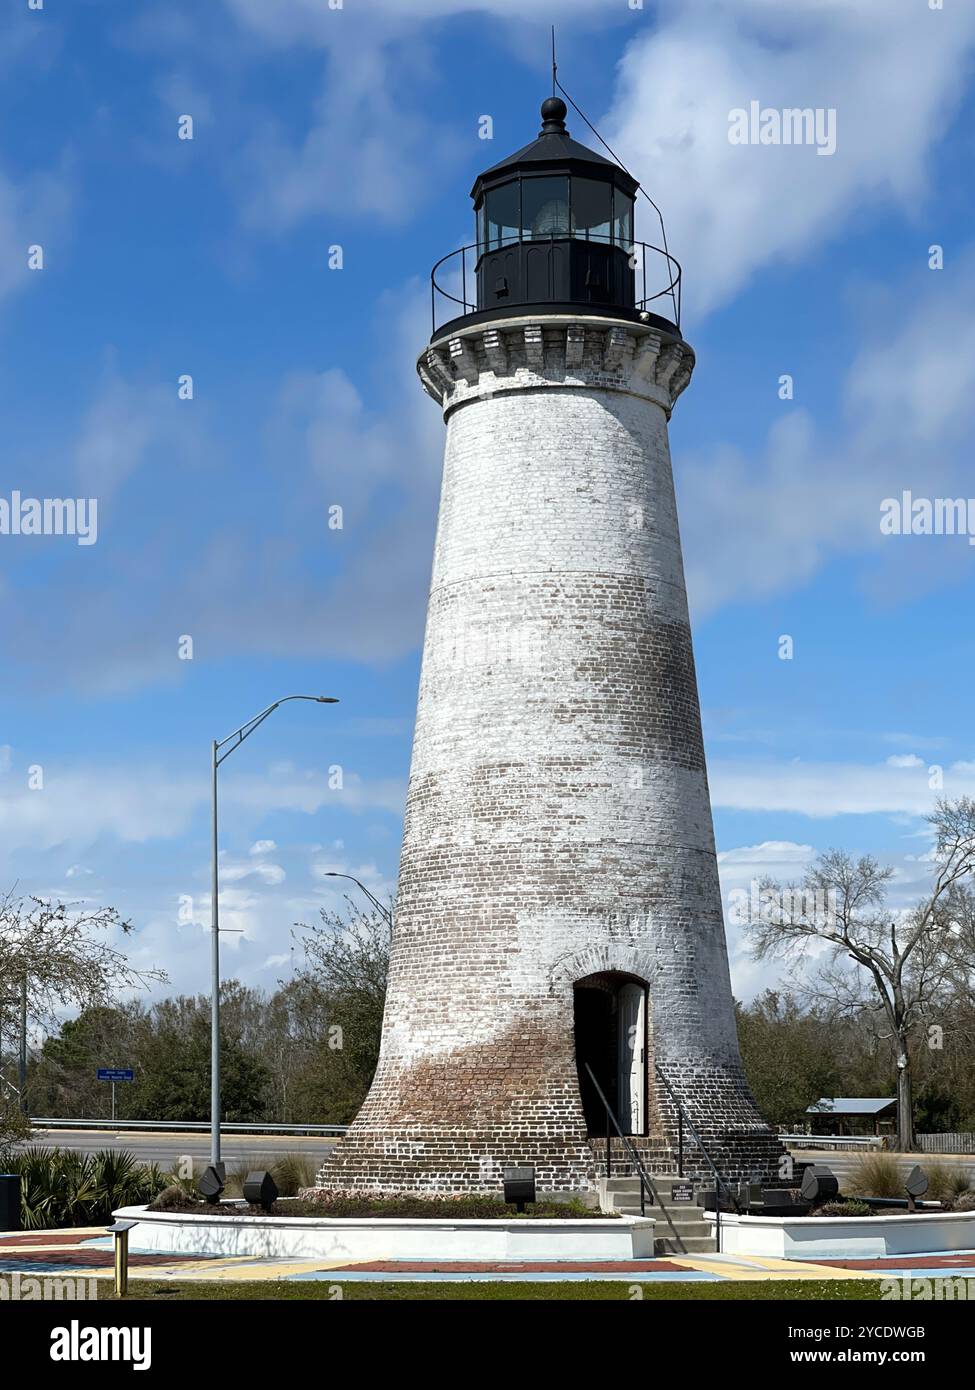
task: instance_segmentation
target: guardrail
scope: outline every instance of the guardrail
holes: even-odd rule
[[[784,1145],[791,1148],[804,1148],[819,1149],[834,1148],[838,1150],[879,1149],[883,1147],[883,1136],[838,1136],[799,1134],[781,1134],[777,1136]]]
[[[102,1129],[114,1131],[134,1130],[184,1132],[210,1132],[210,1121],[96,1120],[72,1118],[30,1117],[31,1127],[53,1129]],[[221,1125],[222,1132],[258,1134],[323,1135],[342,1136],[348,1131],[348,1125],[333,1125],[246,1124],[229,1122]]]

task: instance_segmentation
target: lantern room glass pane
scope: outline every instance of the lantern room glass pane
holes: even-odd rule
[[[614,240],[618,243],[628,247],[632,245],[633,233],[633,200],[617,189],[615,195]]]
[[[571,186],[573,235],[582,239],[602,241],[608,243],[610,239],[613,208],[613,189],[610,183],[573,176]]]
[[[498,249],[501,245],[519,238],[519,184],[516,180],[491,190],[485,196],[487,249]]]
[[[523,180],[522,217],[523,237],[527,240],[569,236],[568,176],[549,177],[527,178]]]

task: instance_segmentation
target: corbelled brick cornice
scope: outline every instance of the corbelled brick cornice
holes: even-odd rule
[[[425,390],[448,412],[469,400],[496,393],[549,387],[614,390],[644,397],[661,406],[669,416],[675,402],[690,380],[696,356],[685,341],[647,325],[597,318],[576,319],[555,315],[543,318],[498,320],[473,326],[423,349],[416,366]]]

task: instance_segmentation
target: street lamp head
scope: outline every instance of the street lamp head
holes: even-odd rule
[[[317,703],[339,703],[339,699],[332,697],[313,697]]]

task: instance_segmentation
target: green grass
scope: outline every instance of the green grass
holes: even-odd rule
[[[329,1301],[335,1299],[334,1288],[341,1288],[342,1301],[631,1301],[636,1280],[548,1283],[480,1282],[418,1283],[344,1282],[338,1277],[313,1281],[185,1282],[131,1281],[127,1299],[161,1302],[219,1300],[231,1301],[268,1300],[303,1301]],[[768,1301],[874,1301],[880,1298],[880,1281],[831,1280],[817,1281],[766,1280],[757,1282],[689,1283],[639,1283],[644,1301],[727,1300]]]

